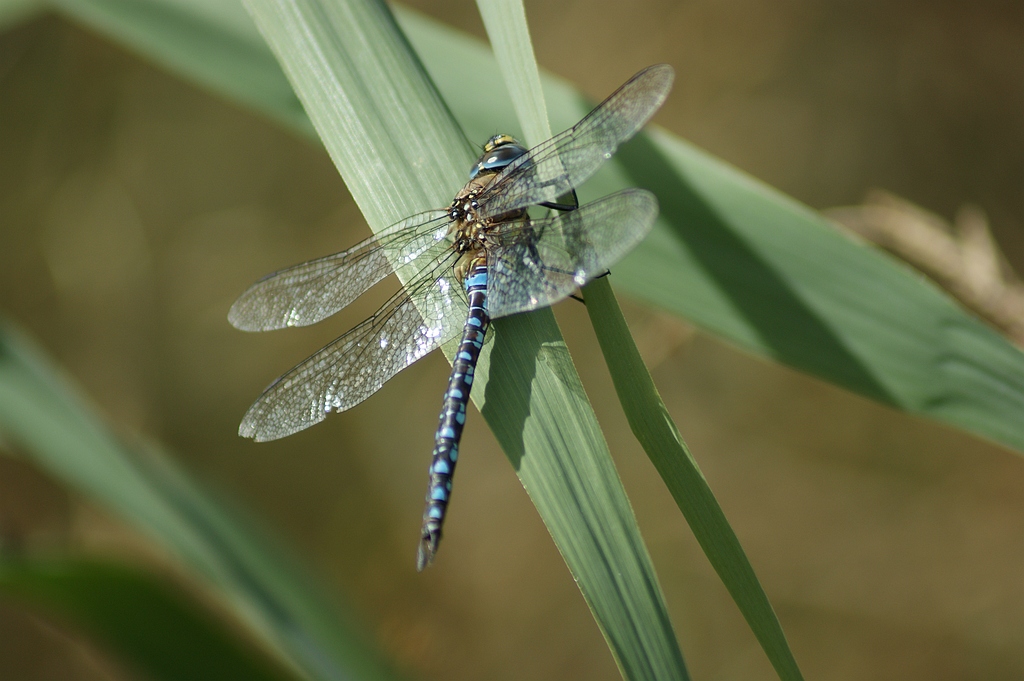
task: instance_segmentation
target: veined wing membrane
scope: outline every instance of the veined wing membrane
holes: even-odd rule
[[[503,243],[488,250],[489,279],[487,308],[491,317],[495,318],[547,306],[565,298],[588,280],[601,275],[633,248],[649,233],[658,214],[658,206],[654,195],[642,189],[626,189],[580,207],[545,219],[529,221],[525,226],[503,234]]]
[[[329,412],[347,410],[374,394],[387,380],[443,343],[459,334],[468,311],[464,290],[452,273],[452,267],[459,254],[449,250],[436,258],[432,266],[426,269],[410,287],[399,291],[372,316],[317,352],[272,383],[248,410],[239,427],[239,435],[261,441],[279,439],[322,421]]]
[[[262,331],[314,324],[344,308],[387,275],[427,253],[436,245],[448,246],[444,238],[450,221],[445,210],[434,210],[412,216],[395,224],[378,234],[343,252],[310,261],[270,274],[249,287],[233,304],[228,316],[229,322],[237,328],[248,331]]]
[[[674,78],[673,68],[663,64],[647,68],[628,81],[573,127],[534,147],[501,171],[479,200],[481,217],[497,217],[521,208],[553,201],[583,183],[627,140],[643,127],[666,99]]]

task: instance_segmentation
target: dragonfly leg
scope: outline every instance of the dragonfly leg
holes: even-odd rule
[[[585,299],[580,295],[570,294],[569,298],[586,305]],[[610,274],[610,270],[606,270],[600,274],[592,279],[597,279],[609,276]]]
[[[569,190],[571,191],[558,198],[561,199],[568,199],[572,202],[542,202],[537,205],[550,209],[565,212],[576,210],[579,206],[579,201],[575,189]]]

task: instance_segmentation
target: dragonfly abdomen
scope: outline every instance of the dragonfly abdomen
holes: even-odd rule
[[[452,478],[458,455],[458,449],[466,417],[466,410],[476,366],[490,320],[486,307],[487,281],[488,276],[486,262],[483,258],[475,259],[464,282],[469,304],[469,310],[462,338],[452,365],[452,371],[444,398],[429,471],[429,481],[417,560],[418,570],[422,570],[432,562],[440,540],[442,527],[451,492]]]

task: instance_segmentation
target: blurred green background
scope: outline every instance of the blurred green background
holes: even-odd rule
[[[373,311],[386,292],[376,292],[318,327],[263,335],[245,335],[226,324],[226,310],[254,279],[285,265],[341,250],[370,233],[325,152],[262,118],[171,76],[98,36],[56,18],[42,18],[0,33],[0,310],[29,330],[78,382],[120,432],[143,434],[166,443],[192,473],[242,504],[357,610],[379,644],[415,677],[465,679],[617,679],[619,674],[591,616],[529,501],[478,414],[470,414],[454,502],[437,566],[421,575],[413,567],[431,440],[449,367],[437,352],[402,373],[362,406],[281,442],[256,445],[234,434],[244,410],[271,379]],[[808,679],[998,679],[1024,676],[1024,466],[1017,455],[946,428],[907,417],[792,371],[751,358],[669,317],[632,305],[626,311],[659,388],[751,558]],[[599,100],[642,66],[667,61],[678,71],[676,88],[655,121],[815,208],[856,203],[870,187],[885,187],[947,217],[966,201],[984,208],[1010,261],[1024,270],[1024,12],[1013,2],[710,2],[526,3],[538,61]],[[773,679],[771,668],[624,422],[583,307],[570,301],[555,309],[628,488],[694,678]],[[83,553],[115,556],[179,578],[175,565],[124,526],[17,458],[0,457],[0,529],[6,542],[34,554]],[[0,670],[11,679],[132,679],[141,677],[73,628],[19,604],[0,602]],[[475,7],[470,2],[418,2],[413,7],[483,38]]]

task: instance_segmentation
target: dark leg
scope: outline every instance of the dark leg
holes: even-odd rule
[[[555,210],[566,212],[574,210],[579,207],[579,201],[575,189],[571,189],[570,193],[558,198],[563,199],[571,199],[571,202],[549,202],[539,203],[540,206]]]

